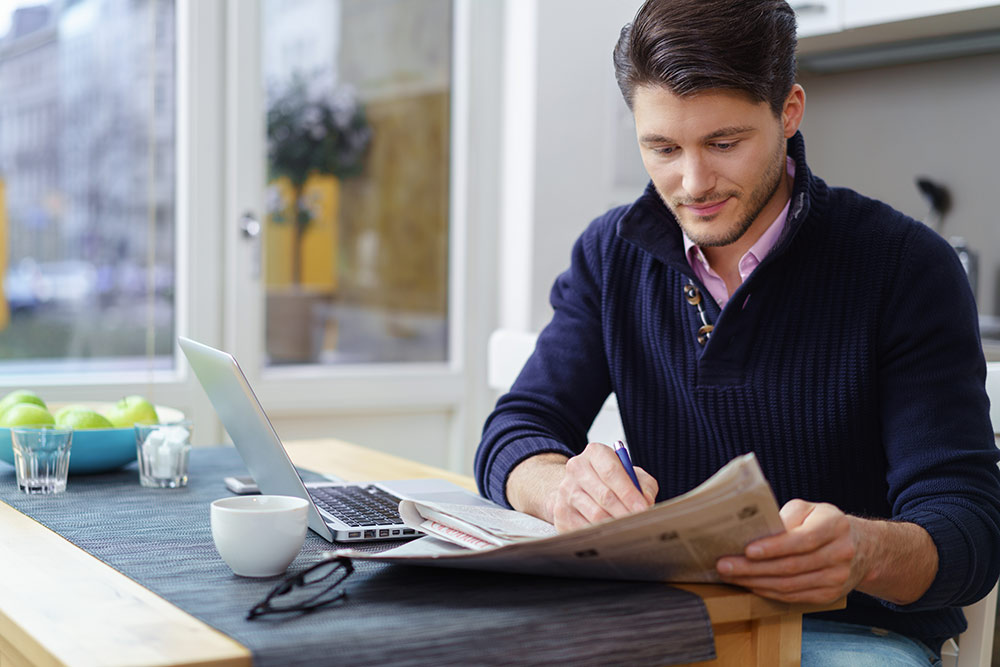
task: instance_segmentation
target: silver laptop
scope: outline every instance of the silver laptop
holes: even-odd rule
[[[388,482],[350,483],[321,482],[305,484],[299,476],[235,358],[231,354],[180,336],[179,344],[261,492],[265,494],[296,496],[310,501],[308,526],[326,540],[350,542],[405,539],[418,536],[417,532],[402,523],[397,509],[400,498],[494,506],[492,502],[445,480],[435,479],[396,480]]]

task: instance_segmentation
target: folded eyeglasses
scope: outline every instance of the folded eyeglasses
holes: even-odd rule
[[[319,562],[302,571],[284,578],[259,602],[248,612],[247,619],[252,620],[264,615],[296,612],[307,613],[336,603],[346,598],[347,590],[335,590],[353,573],[354,568],[349,558],[341,556]]]

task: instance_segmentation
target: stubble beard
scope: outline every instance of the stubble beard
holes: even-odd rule
[[[768,164],[763,178],[755,189],[751,191],[747,199],[746,214],[734,225],[728,229],[720,230],[707,230],[700,232],[684,221],[680,214],[681,206],[688,204],[701,204],[713,201],[721,201],[729,197],[740,199],[741,195],[737,192],[722,193],[721,198],[718,193],[703,198],[671,202],[660,193],[661,198],[671,211],[685,234],[699,247],[722,247],[737,242],[750,228],[780,187],[785,168],[784,141],[782,136],[772,159]]]

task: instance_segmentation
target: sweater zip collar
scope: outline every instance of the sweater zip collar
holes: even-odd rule
[[[649,254],[685,276],[685,299],[697,308],[701,324],[697,332],[697,338],[701,351],[700,359],[717,356],[709,351],[718,348],[713,336],[720,325],[727,331],[731,327],[725,323],[737,316],[729,312],[735,308],[739,311],[744,309],[752,293],[753,285],[760,280],[760,272],[783,255],[808,216],[812,204],[809,194],[814,185],[814,180],[805,162],[804,142],[800,133],[796,133],[788,142],[788,155],[795,161],[796,169],[788,216],[785,228],[774,246],[744,283],[732,294],[726,309],[720,308],[687,261],[681,230],[674,216],[662,201],[651,181],[643,194],[625,213],[618,224],[618,233],[623,239]]]

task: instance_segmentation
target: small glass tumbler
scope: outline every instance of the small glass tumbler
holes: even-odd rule
[[[52,494],[64,492],[66,488],[72,438],[72,429],[43,427],[33,427],[18,428],[10,428],[17,483],[20,490],[28,494]]]
[[[175,488],[187,486],[188,477],[188,461],[191,444],[191,421],[186,420],[177,422],[162,424],[134,424],[140,483],[143,487],[154,488]]]

